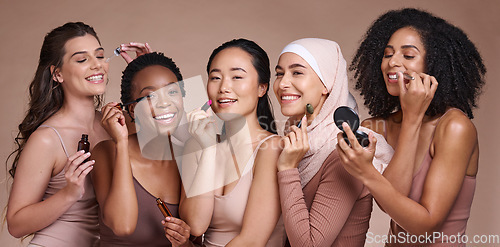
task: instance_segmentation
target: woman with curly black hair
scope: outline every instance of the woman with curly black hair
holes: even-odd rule
[[[346,169],[365,184],[381,207],[392,219],[388,244],[401,244],[408,246],[413,238],[418,246],[449,242],[464,234],[474,194],[479,154],[477,131],[470,119],[474,117],[471,110],[476,107],[477,98],[484,83],[485,67],[478,51],[463,31],[442,19],[417,9],[403,9],[388,12],[377,19],[367,32],[349,69],[355,72],[356,86],[361,92],[373,118],[365,120],[362,124],[385,136],[387,140],[395,149],[395,153],[383,176],[373,169],[371,162],[375,148],[374,144],[365,149],[359,145],[351,131],[347,131],[352,147],[339,137],[339,153]],[[376,138],[370,137],[370,141],[375,142]],[[344,129],[350,128],[344,124]]]

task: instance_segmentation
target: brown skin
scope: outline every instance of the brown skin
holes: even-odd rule
[[[123,236],[132,234],[135,230],[139,210],[133,182],[134,177],[148,192],[168,203],[175,204],[179,203],[181,182],[176,162],[171,160],[151,160],[142,156],[138,141],[137,134],[128,135],[124,113],[116,107],[118,103],[109,103],[103,109],[102,125],[108,132],[113,139],[98,144],[94,150],[93,157],[99,165],[92,174],[98,201],[102,211],[105,224],[109,226],[116,235]],[[134,77],[132,94],[133,98],[143,97],[166,87],[171,87],[177,80],[174,73],[162,66],[149,66],[138,72]],[[165,228],[166,236],[174,246],[189,245],[190,228],[184,221],[171,217],[167,217],[162,222]],[[151,106],[155,112],[162,112],[175,108],[168,97],[158,97],[158,103]],[[171,126],[161,126],[165,128],[172,130]],[[134,116],[134,105],[130,113]],[[182,106],[182,97],[180,96],[180,103]],[[161,136],[157,138],[167,138],[167,136]]]
[[[454,204],[462,185],[465,176],[473,176],[477,175],[479,151],[476,128],[467,116],[455,109],[443,116],[428,117],[424,115],[438,86],[435,78],[422,72],[423,57],[418,55],[409,56],[403,48],[406,44],[419,47],[420,52],[425,52],[416,31],[408,28],[403,28],[394,33],[388,44],[396,49],[382,60],[381,66],[383,73],[398,71],[400,76],[396,83],[391,83],[384,73],[389,94],[400,97],[401,110],[390,115],[387,119],[375,118],[365,120],[362,125],[383,135],[383,120],[387,129],[387,141],[395,150],[394,156],[383,175],[377,172],[371,163],[375,150],[375,138],[370,134],[371,145],[364,149],[359,145],[348,126],[344,126],[351,143],[355,143],[350,148],[340,136],[337,149],[347,171],[360,180],[366,185],[378,203],[392,219],[409,232],[413,234],[421,234],[439,231]],[[426,178],[420,204],[407,197],[411,186],[413,176],[418,170],[427,152],[431,155],[432,161]],[[413,76],[415,80],[403,80],[402,72]]]

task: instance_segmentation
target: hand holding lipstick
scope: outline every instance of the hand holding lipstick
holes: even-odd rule
[[[202,148],[206,148],[216,144],[217,142],[216,136],[217,136],[215,125],[214,126],[215,120],[206,112],[210,106],[213,101],[209,100],[203,106],[188,113],[187,116],[189,127],[188,129],[191,136],[195,138]]]

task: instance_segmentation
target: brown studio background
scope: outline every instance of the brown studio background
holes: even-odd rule
[[[467,231],[467,236],[482,235],[500,235],[500,213],[496,211],[500,206],[500,186],[496,179],[500,172],[500,167],[495,163],[500,158],[496,149],[500,132],[495,128],[500,125],[498,106],[500,102],[496,94],[500,89],[496,78],[500,78],[498,58],[500,54],[500,18],[498,14],[500,2],[496,0],[468,1],[464,0],[436,0],[407,1],[403,0],[355,1],[344,0],[340,1],[238,1],[201,0],[185,1],[128,1],[123,0],[93,1],[14,1],[0,0],[0,59],[1,107],[0,158],[2,162],[14,148],[13,139],[17,132],[17,127],[27,109],[27,89],[36,69],[39,53],[44,35],[52,29],[69,21],[81,21],[94,26],[108,55],[121,43],[132,41],[149,42],[154,50],[163,51],[177,62],[185,78],[201,75],[206,79],[205,66],[211,51],[224,42],[234,38],[243,37],[254,40],[268,52],[272,68],[276,64],[279,53],[286,44],[299,38],[316,37],[338,41],[349,64],[362,36],[368,27],[377,17],[388,10],[406,7],[417,7],[431,12],[462,28],[479,49],[488,69],[486,84],[473,120],[478,130],[481,150],[477,187]],[[110,64],[110,80],[106,95],[106,101],[119,101],[121,71],[126,67],[123,60],[116,58]],[[375,207],[370,232],[382,235],[388,232],[388,218]],[[9,180],[4,169],[0,169],[0,205],[4,208],[7,202]],[[9,235],[4,224],[0,236],[1,246],[17,246],[26,245],[28,241],[21,243]],[[356,92],[362,120],[369,116]],[[276,116],[282,120],[279,105],[272,94]],[[367,246],[381,246],[381,244],[367,244]]]

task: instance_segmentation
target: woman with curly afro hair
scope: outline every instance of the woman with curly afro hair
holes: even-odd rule
[[[389,245],[411,245],[408,240],[417,240],[414,244],[419,246],[446,243],[464,235],[474,194],[479,154],[477,131],[471,120],[478,96],[484,83],[485,67],[479,52],[463,31],[442,19],[420,10],[407,8],[388,12],[379,17],[367,31],[350,67],[356,80],[356,89],[360,90],[366,105],[373,117],[364,121],[362,125],[384,135],[390,145],[395,148],[395,153],[383,175],[377,172],[371,163],[376,146],[372,144],[367,148],[361,147],[347,125],[344,125],[352,146],[339,137],[338,149],[346,170],[366,185],[382,209],[392,218],[389,235],[387,239]],[[370,133],[370,142],[377,142]]]

